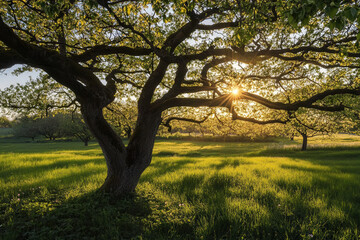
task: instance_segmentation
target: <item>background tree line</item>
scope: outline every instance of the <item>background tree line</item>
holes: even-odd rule
[[[317,135],[329,135],[341,132],[343,133],[358,134],[359,125],[359,114],[356,106],[360,106],[359,99],[350,96],[334,97],[328,99],[329,104],[340,104],[352,106],[341,112],[321,112],[309,109],[301,109],[291,115],[291,121],[269,124],[233,119],[231,115],[223,111],[204,108],[197,109],[182,107],[165,111],[163,115],[163,121],[156,136],[188,139],[190,136],[209,140],[234,141],[267,141],[277,137],[285,137],[293,140],[295,136],[302,137],[302,150],[306,150],[308,138]],[[85,145],[92,139],[92,135],[83,120],[77,103],[73,94],[46,76],[42,75],[35,79],[31,79],[24,85],[11,86],[0,92],[0,103],[7,108],[7,115],[11,116],[17,120],[11,121],[3,116],[0,120],[1,127],[13,127],[15,136],[34,139],[39,136],[52,140],[69,137],[75,137],[83,141]],[[121,137],[129,139],[135,130],[137,115],[137,104],[132,96],[123,96],[117,95],[115,101],[104,109],[104,116],[113,128]],[[265,118],[274,117],[271,112],[267,112],[259,105],[245,106],[239,110],[251,120],[260,114]],[[308,92],[295,88],[282,94],[285,98],[299,98]],[[336,84],[336,78],[332,77],[333,84]],[[323,74],[319,73],[318,78],[323,78]],[[352,76],[347,76],[350,80]]]
[[[284,138],[292,140],[296,137],[302,137],[302,150],[306,150],[308,138],[320,135],[329,135],[340,133],[359,134],[359,122],[356,118],[357,115],[335,114],[328,113],[320,115],[310,111],[300,111],[296,117],[290,122],[283,124],[278,123],[262,125],[244,121],[234,121],[226,114],[206,111],[205,109],[199,109],[194,112],[189,111],[185,109],[177,109],[177,112],[168,112],[164,118],[167,119],[160,127],[157,135],[160,137],[168,137],[187,140],[191,139],[213,141],[273,141],[277,138]],[[12,128],[15,137],[31,138],[34,142],[36,137],[42,137],[51,141],[61,138],[76,138],[82,141],[87,146],[89,142],[93,137],[83,120],[80,113],[75,112],[71,113],[67,111],[57,111],[50,108],[46,114],[42,110],[35,111],[32,109],[30,115],[24,115],[24,109],[20,109],[21,115],[12,121],[5,117],[0,118],[0,127],[5,128]],[[118,105],[110,105],[105,111],[105,115],[112,127],[118,134],[124,138],[130,138],[136,125],[136,103],[129,100],[122,104],[126,107],[119,108]]]
[[[87,127],[79,114],[72,115],[68,114],[59,113],[57,114],[41,118],[32,117],[24,116],[13,121],[12,126],[14,136],[19,137],[30,138],[34,141],[36,137],[41,136],[49,140],[55,140],[59,138],[65,138],[74,137],[80,140],[87,146],[89,142],[93,137],[91,133]]]

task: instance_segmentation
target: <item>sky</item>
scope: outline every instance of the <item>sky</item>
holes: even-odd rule
[[[30,76],[35,79],[38,75],[38,71],[28,72],[23,73],[18,76],[12,74],[12,73],[16,68],[22,66],[20,65],[16,65],[11,68],[7,69],[4,71],[0,71],[0,90],[3,90],[13,84],[14,85],[16,85],[18,83],[23,84],[27,81],[29,80]]]

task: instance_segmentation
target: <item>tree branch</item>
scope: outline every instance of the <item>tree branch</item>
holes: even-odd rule
[[[124,79],[120,79],[115,76],[117,74],[119,74],[130,73],[128,72],[117,69],[113,69],[106,77],[106,80],[109,84],[112,81],[114,81],[121,84],[129,84],[138,89],[142,89],[143,86],[139,85],[134,82]],[[137,73],[135,72],[129,72],[132,73]],[[137,71],[140,72],[144,72],[142,71]]]
[[[156,88],[160,83],[165,75],[169,63],[161,59],[157,67],[151,74],[146,82],[140,95],[139,102],[139,112],[142,111],[148,111]]]
[[[0,69],[4,69],[12,67],[14,65],[19,64],[23,64],[27,61],[14,51],[12,50],[3,50],[1,51],[0,52]]]
[[[115,19],[119,25],[120,26],[131,31],[135,34],[139,36],[152,48],[154,48],[153,43],[142,33],[136,30],[135,30],[133,26],[129,24],[126,24],[123,22],[121,20],[116,14],[113,10],[109,5],[107,0],[98,0],[97,2],[102,6],[109,11],[109,12]]]
[[[223,23],[218,23],[210,25],[198,24],[198,27],[197,25],[196,29],[203,30],[217,30],[232,27],[238,27],[240,23],[241,22],[221,22]]]
[[[78,62],[85,62],[92,59],[96,58],[98,56],[104,55],[119,54],[123,54],[133,56],[140,56],[147,55],[151,54],[152,50],[147,48],[132,48],[124,46],[111,46],[99,45],[87,50],[81,54],[72,56],[71,59]]]
[[[347,94],[360,95],[360,90],[356,89],[334,89],[332,90],[327,90],[323,92],[316,94],[308,99],[301,101],[297,101],[293,103],[289,103],[275,102],[269,100],[258,95],[246,92],[241,92],[239,96],[236,96],[232,94],[225,94],[217,98],[210,99],[192,98],[173,98],[168,100],[163,103],[159,103],[155,102],[151,105],[153,109],[157,109],[164,110],[169,108],[181,106],[198,107],[202,106],[213,107],[225,107],[232,110],[233,105],[233,101],[242,99],[243,100],[248,100],[253,101],[271,109],[279,110],[294,111],[298,110],[300,108],[310,108],[319,110],[324,111],[332,111],[332,112],[345,110],[345,106],[341,105],[335,106],[328,106],[314,105],[315,101],[321,100],[328,96],[337,95]]]
[[[180,43],[181,43],[193,33],[196,29],[201,21],[214,14],[222,11],[218,8],[213,8],[211,9],[205,10],[205,11],[199,14],[192,13],[190,17],[191,18],[190,22],[187,23],[177,31],[169,36],[168,37],[165,41],[163,45],[164,50],[165,49],[169,47],[170,47],[170,52],[171,54]]]
[[[316,94],[308,99],[303,101],[297,101],[293,103],[287,103],[287,104],[280,102],[273,102],[258,95],[246,92],[242,92],[238,98],[238,99],[242,99],[249,100],[256,102],[271,109],[284,110],[291,111],[295,111],[302,107],[307,108],[311,108],[324,111],[340,111],[344,110],[344,105],[334,106],[327,106],[313,105],[316,101],[324,99],[325,97],[340,94],[347,94],[360,95],[360,90],[350,89],[335,89],[333,90],[327,90],[321,93]]]
[[[167,127],[169,132],[171,132],[172,128],[170,124],[170,122],[175,120],[182,121],[190,122],[200,124],[206,121],[211,114],[210,114],[205,117],[205,118],[201,120],[197,120],[189,118],[175,117],[171,117],[167,119],[165,123],[162,124]]]
[[[28,64],[34,67],[40,68],[47,72],[53,79],[72,90],[76,95],[82,99],[87,99],[90,97],[94,97],[101,101],[101,104],[106,105],[113,99],[115,89],[111,88],[106,88],[93,73],[67,57],[61,55],[55,51],[53,51],[28,43],[17,36],[10,27],[7,26],[0,16],[0,41],[1,41],[10,48],[17,52],[26,62]]]
[[[258,120],[253,118],[249,118],[240,116],[236,113],[234,109],[233,108],[231,112],[232,114],[232,120],[238,120],[243,121],[250,122],[262,125],[271,124],[277,123],[284,124],[290,120],[271,119],[273,120]]]
[[[155,111],[162,111],[169,108],[181,106],[196,107],[206,106],[209,107],[222,107],[231,108],[232,106],[232,102],[234,99],[233,95],[227,94],[213,99],[191,98],[172,98],[163,102],[155,102],[151,105],[151,109]]]

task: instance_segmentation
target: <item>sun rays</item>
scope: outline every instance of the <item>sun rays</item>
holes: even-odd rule
[[[233,96],[237,96],[241,93],[240,92],[239,88],[236,87],[232,89],[231,92]]]

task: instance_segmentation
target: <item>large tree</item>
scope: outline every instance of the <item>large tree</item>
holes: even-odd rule
[[[170,0],[163,1],[153,0],[134,1],[128,0],[90,0],[86,1],[68,0],[54,1],[36,0],[18,0],[8,1],[0,0],[0,70],[19,64],[42,70],[49,76],[72,91],[81,107],[81,111],[85,121],[101,146],[107,165],[107,177],[101,189],[120,195],[134,191],[141,174],[150,165],[156,132],[162,121],[162,112],[182,106],[190,108],[201,107],[218,107],[232,114],[232,118],[262,124],[286,122],[298,109],[309,108],[321,111],[341,111],[346,107],[341,103],[325,101],[329,96],[351,94],[360,95],[358,79],[353,77],[354,81],[337,80],[333,83],[323,80],[313,83],[312,75],[326,74],[325,70],[318,69],[347,68],[351,77],[357,74],[359,53],[357,40],[358,32],[358,2],[349,0],[303,1],[249,0],[245,1],[229,0],[224,1]],[[136,126],[126,147],[122,141],[104,118],[103,109],[114,101],[117,90],[119,97],[131,95],[138,102]],[[300,97],[285,97],[287,88],[306,89]]]

